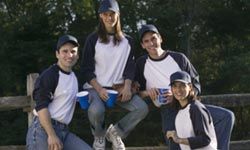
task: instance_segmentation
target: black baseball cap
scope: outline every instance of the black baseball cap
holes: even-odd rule
[[[112,11],[118,13],[119,13],[119,6],[117,1],[115,0],[102,0],[100,4],[100,6],[98,12],[98,13],[102,13],[108,11]]]
[[[189,74],[187,72],[183,71],[178,71],[176,72],[172,74],[171,73],[170,80],[170,85],[171,85],[176,81],[177,81],[188,84],[189,83],[191,83],[191,78]]]
[[[159,33],[158,29],[153,25],[151,24],[145,24],[147,25],[142,25],[139,31],[139,37],[140,41],[141,41],[143,37],[146,32],[152,32],[160,34]]]
[[[69,42],[75,45],[75,46],[79,46],[79,44],[77,40],[74,36],[66,34],[66,35],[61,36],[58,40],[57,45],[57,49],[55,50],[59,50],[62,45],[64,45],[64,44]]]

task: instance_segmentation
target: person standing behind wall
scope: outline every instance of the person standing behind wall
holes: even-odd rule
[[[96,31],[89,35],[85,43],[82,55],[83,57],[81,63],[81,74],[87,82],[83,87],[89,91],[90,97],[90,105],[88,111],[88,117],[90,121],[92,133],[94,137],[93,148],[97,150],[105,150],[106,144],[106,139],[111,142],[113,149],[125,150],[125,146],[122,140],[124,138],[130,133],[141,120],[145,118],[148,112],[147,104],[137,95],[131,93],[131,84],[134,78],[135,73],[134,44],[132,38],[122,32],[120,20],[120,13],[117,1],[113,0],[102,0],[98,11],[99,15],[99,23],[97,31]],[[107,89],[112,87],[114,84],[124,84],[123,88],[118,95],[122,97],[115,103],[125,109],[129,110],[129,113],[116,123],[110,125],[106,131],[105,122],[105,106],[104,102],[108,99]]]
[[[170,75],[177,71],[184,71],[188,73],[191,77],[195,93],[198,96],[201,92],[201,88],[199,80],[199,76],[196,70],[187,57],[182,53],[176,52],[169,50],[163,50],[161,46],[162,42],[162,38],[157,28],[151,24],[146,25],[142,25],[139,31],[139,37],[141,44],[142,48],[146,50],[147,54],[142,56],[137,59],[136,66],[136,81],[138,81],[140,85],[140,96],[143,98],[150,98],[153,102],[157,97],[159,93],[158,88],[164,87],[170,89],[169,85],[170,81]],[[210,105],[206,105],[212,116],[214,123],[217,138],[218,142],[218,149],[225,150],[229,150],[229,146],[231,134],[235,118],[233,112],[224,108]],[[162,128],[165,135],[168,130],[174,130],[175,117],[177,113],[177,110],[172,108],[167,105],[163,105],[160,109],[161,109],[162,122]],[[171,149],[176,150],[180,149],[178,144],[172,143],[171,145]],[[171,97],[173,93],[167,92],[163,94],[167,97]],[[168,142],[167,138],[166,140],[167,144]]]
[[[91,150],[90,146],[74,134],[69,131],[68,125],[73,117],[73,113],[75,109],[76,99],[76,95],[78,91],[78,84],[77,79],[72,69],[78,59],[78,49],[79,45],[77,39],[70,35],[64,35],[58,39],[56,52],[57,63],[51,66],[43,72],[36,81],[35,86],[33,93],[33,97],[36,102],[33,121],[31,125],[28,130],[26,140],[26,146],[27,150],[83,150]]]

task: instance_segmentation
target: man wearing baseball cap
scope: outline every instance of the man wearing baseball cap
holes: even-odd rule
[[[76,100],[76,95],[78,91],[78,84],[77,79],[72,69],[76,63],[78,59],[78,48],[79,44],[76,38],[70,35],[64,35],[58,39],[55,55],[56,53],[57,62],[41,73],[35,84],[33,93],[33,97],[36,102],[35,109],[33,110],[34,116],[33,121],[30,127],[29,127],[26,139],[26,149],[31,150],[83,150],[91,150],[90,146],[74,134],[69,131],[68,125],[73,117],[73,113],[75,108]]]
[[[184,71],[188,73],[191,77],[192,82],[195,94],[198,95],[201,93],[201,86],[199,80],[199,75],[194,67],[186,56],[182,53],[169,50],[164,50],[161,45],[163,41],[161,36],[158,30],[154,25],[150,24],[146,24],[141,27],[139,31],[139,37],[141,44],[142,48],[146,50],[147,54],[138,58],[136,64],[136,79],[140,85],[140,94],[142,98],[150,98],[152,101],[156,99],[159,93],[159,88],[170,89],[170,75],[177,71]],[[233,127],[234,121],[234,114],[229,110],[225,109],[221,107],[206,105],[206,106],[211,113],[213,118],[217,137],[218,141],[218,149],[227,150],[229,149],[229,145],[231,133]],[[164,134],[169,130],[174,130],[175,117],[177,113],[177,110],[165,106],[171,102],[172,92],[166,92],[165,95],[168,100],[167,104],[162,106],[161,107],[162,122],[162,126]],[[170,148],[176,150],[180,149],[178,144],[172,143]]]

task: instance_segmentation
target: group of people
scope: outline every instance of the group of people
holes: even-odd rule
[[[234,114],[230,111],[220,107],[202,104],[198,97],[201,92],[201,88],[199,80],[199,76],[197,72],[186,56],[182,53],[162,49],[161,45],[163,41],[158,29],[154,25],[148,24],[142,26],[139,31],[139,37],[142,48],[146,50],[147,54],[142,56],[135,60],[134,53],[135,49],[133,39],[122,31],[120,20],[120,13],[118,4],[116,0],[102,0],[99,9],[99,22],[98,29],[89,35],[84,45],[80,67],[81,75],[85,81],[83,88],[89,92],[89,99],[90,105],[87,111],[94,139],[92,147],[68,130],[68,125],[72,118],[76,103],[76,95],[78,91],[78,84],[77,79],[72,69],[79,57],[78,52],[79,44],[77,39],[71,35],[64,35],[58,39],[56,51],[55,51],[57,62],[41,73],[35,84],[33,95],[36,105],[33,111],[34,115],[33,121],[28,130],[26,141],[26,146],[28,150],[84,150],[92,149],[97,150],[105,150],[106,146],[106,140],[112,143],[113,150],[125,150],[125,145],[123,141],[136,126],[140,122],[146,117],[149,111],[146,100],[155,101],[159,93],[159,88],[163,88],[170,89],[163,94],[167,100],[167,104],[160,107],[162,119],[162,129],[166,142],[171,150],[185,149],[205,149],[210,150],[215,149],[228,150],[232,128],[234,123]],[[108,99],[107,89],[112,88],[114,84],[121,84],[122,88],[119,92],[120,97],[116,104],[129,111],[126,115],[117,122],[109,125],[105,125],[105,105],[103,102]],[[132,91],[132,84],[139,85],[136,93]]]

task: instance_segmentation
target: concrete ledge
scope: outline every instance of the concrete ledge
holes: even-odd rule
[[[230,150],[249,150],[250,148],[250,140],[242,140],[240,141],[231,141],[230,144]],[[127,147],[126,150],[168,150],[168,147],[166,146],[149,146],[145,147]],[[25,146],[21,145],[11,145],[7,146],[0,146],[0,150],[25,150]],[[112,150],[109,148],[107,148],[107,150]]]
[[[250,148],[250,140],[242,140],[240,141],[231,141],[230,144],[230,150],[249,150]]]
[[[164,146],[154,146],[152,147],[129,147],[125,149],[127,150],[168,150],[168,147]]]
[[[0,146],[0,150],[25,150],[25,146],[21,145],[10,145],[6,146]]]

